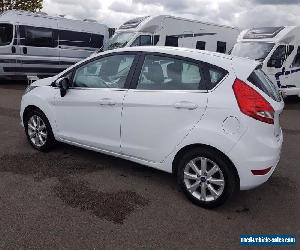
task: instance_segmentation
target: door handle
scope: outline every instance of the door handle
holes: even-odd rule
[[[103,98],[105,99],[101,99],[99,102],[99,105],[102,106],[115,106],[116,105],[116,101],[115,103],[112,99],[108,98]]]
[[[23,47],[23,54],[27,54],[28,52],[27,47]]]
[[[174,107],[177,109],[181,109],[194,110],[198,108],[198,105],[190,102],[184,101],[180,102],[179,102],[175,104],[174,103]]]

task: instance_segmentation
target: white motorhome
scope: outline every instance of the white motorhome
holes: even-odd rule
[[[108,27],[91,20],[73,20],[64,18],[61,16],[55,17],[49,16],[44,13],[35,13],[11,10],[0,14],[0,78],[16,78],[33,75],[42,77],[54,75],[62,71],[71,65],[90,55],[96,50],[102,47],[108,38]]]
[[[244,30],[240,35],[237,42],[232,52],[232,55],[250,58],[259,61],[261,61],[263,70],[269,77],[282,91],[286,95],[298,95],[300,98],[300,27],[292,26],[288,26],[284,27],[267,27]]]
[[[165,15],[160,15],[158,16],[149,16],[136,18],[125,23],[119,27],[115,34],[104,47],[105,50],[113,49],[122,47],[145,46],[151,45],[180,47],[195,48],[201,50],[205,50],[223,53],[227,53],[231,51],[235,43],[239,33],[238,29],[232,27],[198,21]]]

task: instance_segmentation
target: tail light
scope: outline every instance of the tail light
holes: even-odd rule
[[[248,116],[265,123],[272,124],[274,124],[274,110],[273,108],[267,100],[255,90],[244,82],[238,79],[236,79],[233,85],[233,89],[241,112]]]

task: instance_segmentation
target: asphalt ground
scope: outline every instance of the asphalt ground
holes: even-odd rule
[[[0,89],[0,249],[196,249],[239,249],[239,238],[241,234],[296,234],[299,241],[300,229],[300,192],[299,188],[300,178],[300,98],[289,98],[286,102],[286,107],[281,119],[285,139],[280,163],[274,174],[268,182],[255,190],[241,192],[225,205],[215,210],[206,210],[191,204],[177,188],[175,178],[171,175],[124,160],[62,144],[49,153],[40,153],[33,150],[27,143],[23,129],[20,125],[19,112],[20,100],[25,88],[24,83],[13,82],[7,83],[0,82]]]

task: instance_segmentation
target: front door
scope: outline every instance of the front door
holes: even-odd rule
[[[72,82],[73,86],[68,92],[65,97],[57,97],[56,106],[56,115],[58,134],[60,138],[69,142],[100,149],[120,153],[120,124],[123,100],[126,93],[125,85],[135,57],[133,54],[118,55],[106,56],[85,64],[75,70]]]
[[[178,59],[161,55],[146,55],[141,69],[141,73],[136,75],[133,81],[136,85],[136,89],[130,89],[125,97],[122,117],[121,130],[122,139],[121,140],[122,154],[147,161],[162,162],[189,133],[201,119],[205,111],[207,104],[207,93],[204,78],[204,68],[197,63],[189,61],[186,59]]]
[[[17,42],[17,32],[14,25],[12,24],[6,23],[2,23],[1,21],[0,26],[0,77],[3,76],[15,75],[16,68],[20,67],[20,63],[19,65],[17,58],[19,54],[19,52]]]

